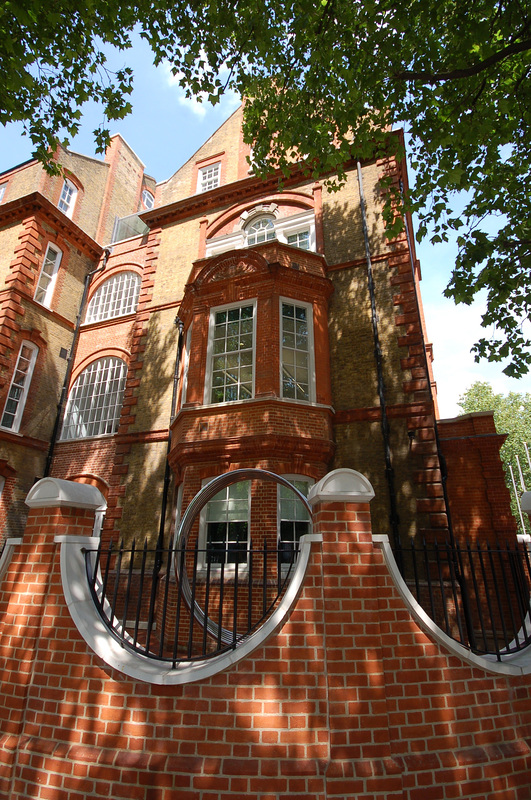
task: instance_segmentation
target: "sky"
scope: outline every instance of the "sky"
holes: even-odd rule
[[[147,173],[160,181],[170,177],[208,138],[238,106],[239,100],[235,95],[229,95],[215,107],[185,98],[183,91],[165,66],[154,68],[148,46],[138,39],[133,50],[117,57],[116,66],[131,65],[135,74],[135,87],[132,97],[133,113],[125,119],[110,125],[111,133],[120,133],[144,163]],[[449,280],[456,253],[455,244],[432,245],[425,239],[417,248],[422,274],[421,289],[429,341],[433,343],[434,362],[433,366],[438,393],[439,411],[443,419],[459,414],[458,398],[476,381],[488,381],[496,393],[531,392],[531,374],[518,380],[509,378],[502,374],[503,364],[476,363],[470,350],[475,341],[486,332],[480,327],[481,305],[459,306],[444,298],[442,293]],[[31,158],[31,142],[24,136],[21,124],[12,124],[0,129],[0,173]],[[102,121],[101,109],[87,105],[80,134],[70,143],[70,149],[88,155],[95,155],[92,132]]]

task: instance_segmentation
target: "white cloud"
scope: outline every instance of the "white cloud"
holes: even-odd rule
[[[432,341],[434,358],[433,367],[436,382],[440,414],[442,418],[453,417],[462,411],[457,404],[460,396],[476,381],[485,381],[491,384],[495,392],[506,394],[511,391],[523,393],[530,391],[530,378],[526,376],[520,380],[509,378],[502,373],[504,363],[475,362],[473,355],[470,351],[473,345],[480,337],[485,336],[486,332],[481,326],[482,305],[478,303],[468,306],[455,306],[451,300],[431,297],[424,302],[428,339]]]
[[[176,90],[177,100],[178,104],[189,110],[193,114],[201,119],[213,108],[212,104],[208,101],[208,93],[202,92],[193,97],[187,97],[185,91],[179,83],[183,73],[173,74],[169,63],[165,62],[162,66],[167,84],[172,89]],[[225,93],[218,106],[219,109],[226,115],[230,114],[241,102],[239,96],[236,92],[230,90]],[[220,73],[220,77],[223,78],[223,69]]]

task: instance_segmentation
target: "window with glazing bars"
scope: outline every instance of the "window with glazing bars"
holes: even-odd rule
[[[99,287],[89,303],[85,323],[91,323],[132,313],[136,310],[141,281],[139,274],[131,272],[122,272],[112,277]]]
[[[78,377],[73,386],[67,405],[61,438],[64,440],[115,433],[118,427],[122,404],[127,370],[126,363],[117,358],[104,358],[90,364]]]
[[[206,505],[206,558],[212,565],[231,564],[247,564],[249,518],[249,499],[250,481],[241,481],[222,490]]]
[[[281,340],[282,358],[281,365],[282,397],[300,400],[310,400],[309,346],[308,309],[304,306],[300,306],[286,302],[282,302],[281,331]]]
[[[198,192],[205,192],[218,187],[220,183],[221,162],[216,163],[199,169],[198,176]]]
[[[0,425],[15,432],[19,430],[20,425],[38,352],[37,346],[30,342],[23,342],[21,346],[8,394]]]
[[[310,246],[310,230],[304,230],[293,234],[289,234],[287,237],[287,243],[300,249],[309,250]]]
[[[253,245],[276,239],[276,235],[274,219],[275,218],[262,216],[250,223],[246,228],[246,235],[247,245]]]
[[[289,487],[279,485],[278,489],[279,493],[279,562],[284,565],[292,562],[300,537],[310,532],[310,523],[308,511],[300,500]],[[308,495],[310,482],[306,480],[299,480],[288,478],[293,485],[304,495]]]
[[[212,335],[211,380],[210,402],[217,403],[248,399],[253,396],[253,345],[254,305],[247,305],[236,308],[214,311]]]
[[[67,217],[72,217],[72,215],[77,195],[77,188],[72,182],[65,178],[63,185],[61,195],[58,203],[58,207]]]
[[[34,297],[37,302],[47,307],[50,306],[51,301],[62,254],[60,250],[52,245],[48,245],[43,262],[43,263]]]

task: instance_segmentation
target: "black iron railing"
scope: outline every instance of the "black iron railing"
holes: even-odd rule
[[[531,643],[531,565],[529,550],[521,543],[500,545],[484,544],[461,544],[412,542],[410,546],[400,548],[396,555],[403,576],[410,590],[422,607],[445,633],[478,654],[495,655],[499,661],[505,655],[519,651]]]
[[[203,550],[197,546],[158,548],[151,547],[147,541],[138,549],[134,541],[131,546],[114,545],[112,541],[96,550],[85,550],[88,579],[94,601],[103,621],[122,646],[142,655],[168,662],[175,668],[179,663],[209,658],[234,648],[262,625],[277,608],[291,578],[298,553],[294,548],[272,549],[266,541],[258,548],[251,546],[228,551],[224,560],[217,551]]]

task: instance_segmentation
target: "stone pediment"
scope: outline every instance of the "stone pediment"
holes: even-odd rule
[[[260,254],[255,251],[245,250],[239,250],[223,254],[209,261],[198,274],[194,282],[198,287],[213,283],[232,280],[242,277],[248,277],[253,274],[257,274],[269,271],[269,265],[267,260]]]

